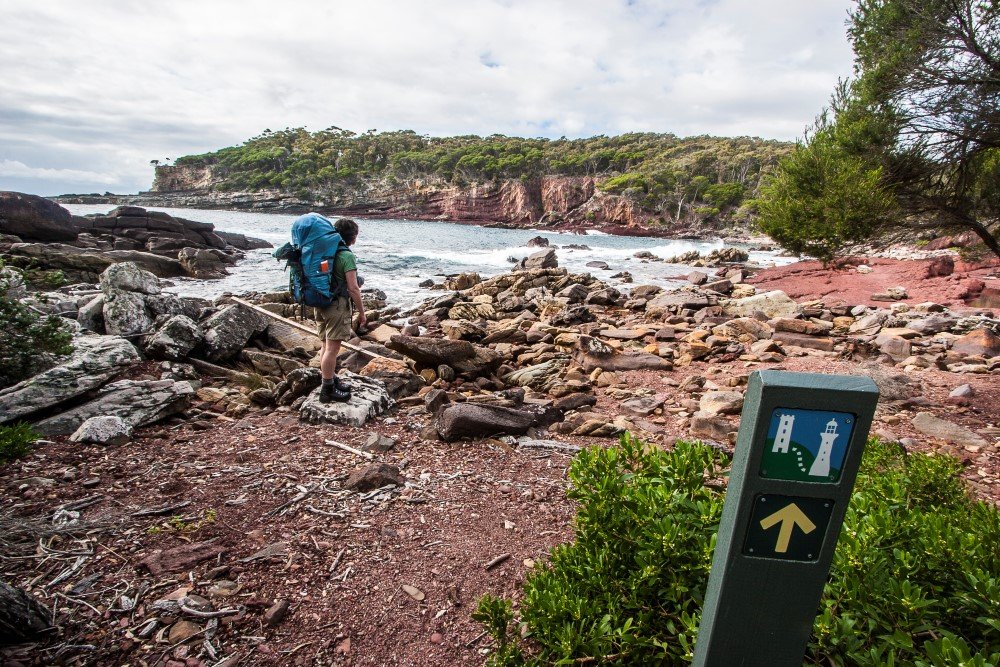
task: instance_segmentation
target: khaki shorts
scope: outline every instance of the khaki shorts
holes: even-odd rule
[[[319,324],[318,334],[322,341],[329,340],[344,341],[353,337],[352,325],[352,310],[350,301],[348,297],[340,297],[330,306],[323,309],[315,308],[316,318]]]

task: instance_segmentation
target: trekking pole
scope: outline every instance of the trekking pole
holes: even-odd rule
[[[318,338],[318,336],[314,330],[293,320],[284,317],[237,297],[231,297],[232,301],[279,321]],[[341,342],[342,346],[353,351],[372,357],[403,364],[405,365],[405,361],[399,359],[395,359],[349,344],[346,342]]]

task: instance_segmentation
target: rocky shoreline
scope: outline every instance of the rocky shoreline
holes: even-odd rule
[[[591,230],[617,235],[699,239],[720,238],[744,240],[752,235],[748,229],[722,221],[701,221],[692,216],[679,220],[665,220],[655,217],[625,197],[601,192],[591,177],[548,176],[528,181],[508,180],[460,187],[442,183],[418,181],[410,184],[369,183],[334,195],[307,198],[281,190],[223,191],[213,189],[210,178],[201,173],[189,173],[186,167],[159,167],[153,190],[129,195],[69,194],[51,198],[59,203],[153,207],[219,209],[253,212],[296,214],[314,211],[337,216],[437,221],[516,229],[546,228],[555,231],[582,233]]]
[[[468,616],[482,592],[513,592],[529,567],[568,535],[573,506],[565,497],[564,468],[580,446],[611,443],[623,431],[668,448],[677,438],[698,438],[732,453],[748,375],[760,368],[873,376],[882,394],[873,432],[912,451],[945,451],[959,458],[972,494],[1000,503],[1000,390],[1000,319],[978,300],[996,286],[997,266],[968,267],[950,257],[905,262],[911,282],[887,282],[888,263],[852,261],[805,280],[805,267],[759,270],[735,253],[685,259],[693,265],[685,286],[672,292],[653,285],[611,286],[589,273],[574,274],[559,266],[557,250],[544,248],[498,276],[462,274],[430,286],[426,302],[403,313],[376,290],[364,290],[371,328],[340,359],[343,377],[355,391],[349,403],[318,403],[317,339],[257,309],[294,321],[301,311],[284,292],[243,295],[252,308],[226,295],[212,302],[166,294],[152,263],[110,260],[93,281],[37,292],[6,268],[6,295],[65,318],[76,350],[33,377],[0,391],[0,424],[29,421],[48,438],[31,455],[0,468],[3,516],[18,529],[6,532],[10,581],[59,613],[59,635],[3,654],[6,664],[41,664],[78,658],[111,664],[139,661],[172,667],[260,662],[287,664],[300,658],[339,664],[357,657],[435,665],[479,664],[478,627]],[[870,274],[881,280],[876,291],[816,290],[826,279],[857,283]],[[144,218],[132,208],[88,229],[138,229],[121,219]],[[154,237],[98,232],[96,243],[129,239],[148,248]],[[924,298],[924,288],[941,284],[963,289],[933,292],[941,301]],[[796,299],[774,286],[782,281],[803,291]]]
[[[132,262],[160,277],[218,278],[228,274],[228,268],[244,257],[245,250],[272,247],[269,242],[239,234],[217,231],[212,224],[177,218],[165,213],[132,206],[120,206],[104,215],[74,216],[61,206],[41,197],[11,192],[0,192],[0,255],[13,266],[48,271],[61,271],[66,282],[94,283],[101,272],[116,262]]]

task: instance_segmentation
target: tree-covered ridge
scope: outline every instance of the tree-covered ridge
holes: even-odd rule
[[[300,194],[330,191],[376,177],[402,181],[428,178],[451,184],[462,185],[506,179],[529,179],[543,175],[596,176],[600,190],[625,195],[648,210],[679,218],[682,208],[707,215],[738,205],[754,194],[761,174],[792,148],[788,143],[751,137],[723,138],[705,136],[680,138],[672,134],[638,133],[580,139],[519,138],[500,135],[480,136],[430,137],[407,131],[357,133],[334,127],[313,133],[301,128],[273,132],[268,130],[241,145],[177,159],[176,166],[210,166],[222,190],[278,188]]]

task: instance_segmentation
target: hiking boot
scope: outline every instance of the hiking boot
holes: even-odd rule
[[[349,392],[343,391],[337,388],[335,384],[322,385],[319,399],[320,403],[338,402],[347,402],[351,397]]]
[[[338,376],[334,376],[333,380],[336,388],[341,391],[349,393],[351,392],[351,387]]]

